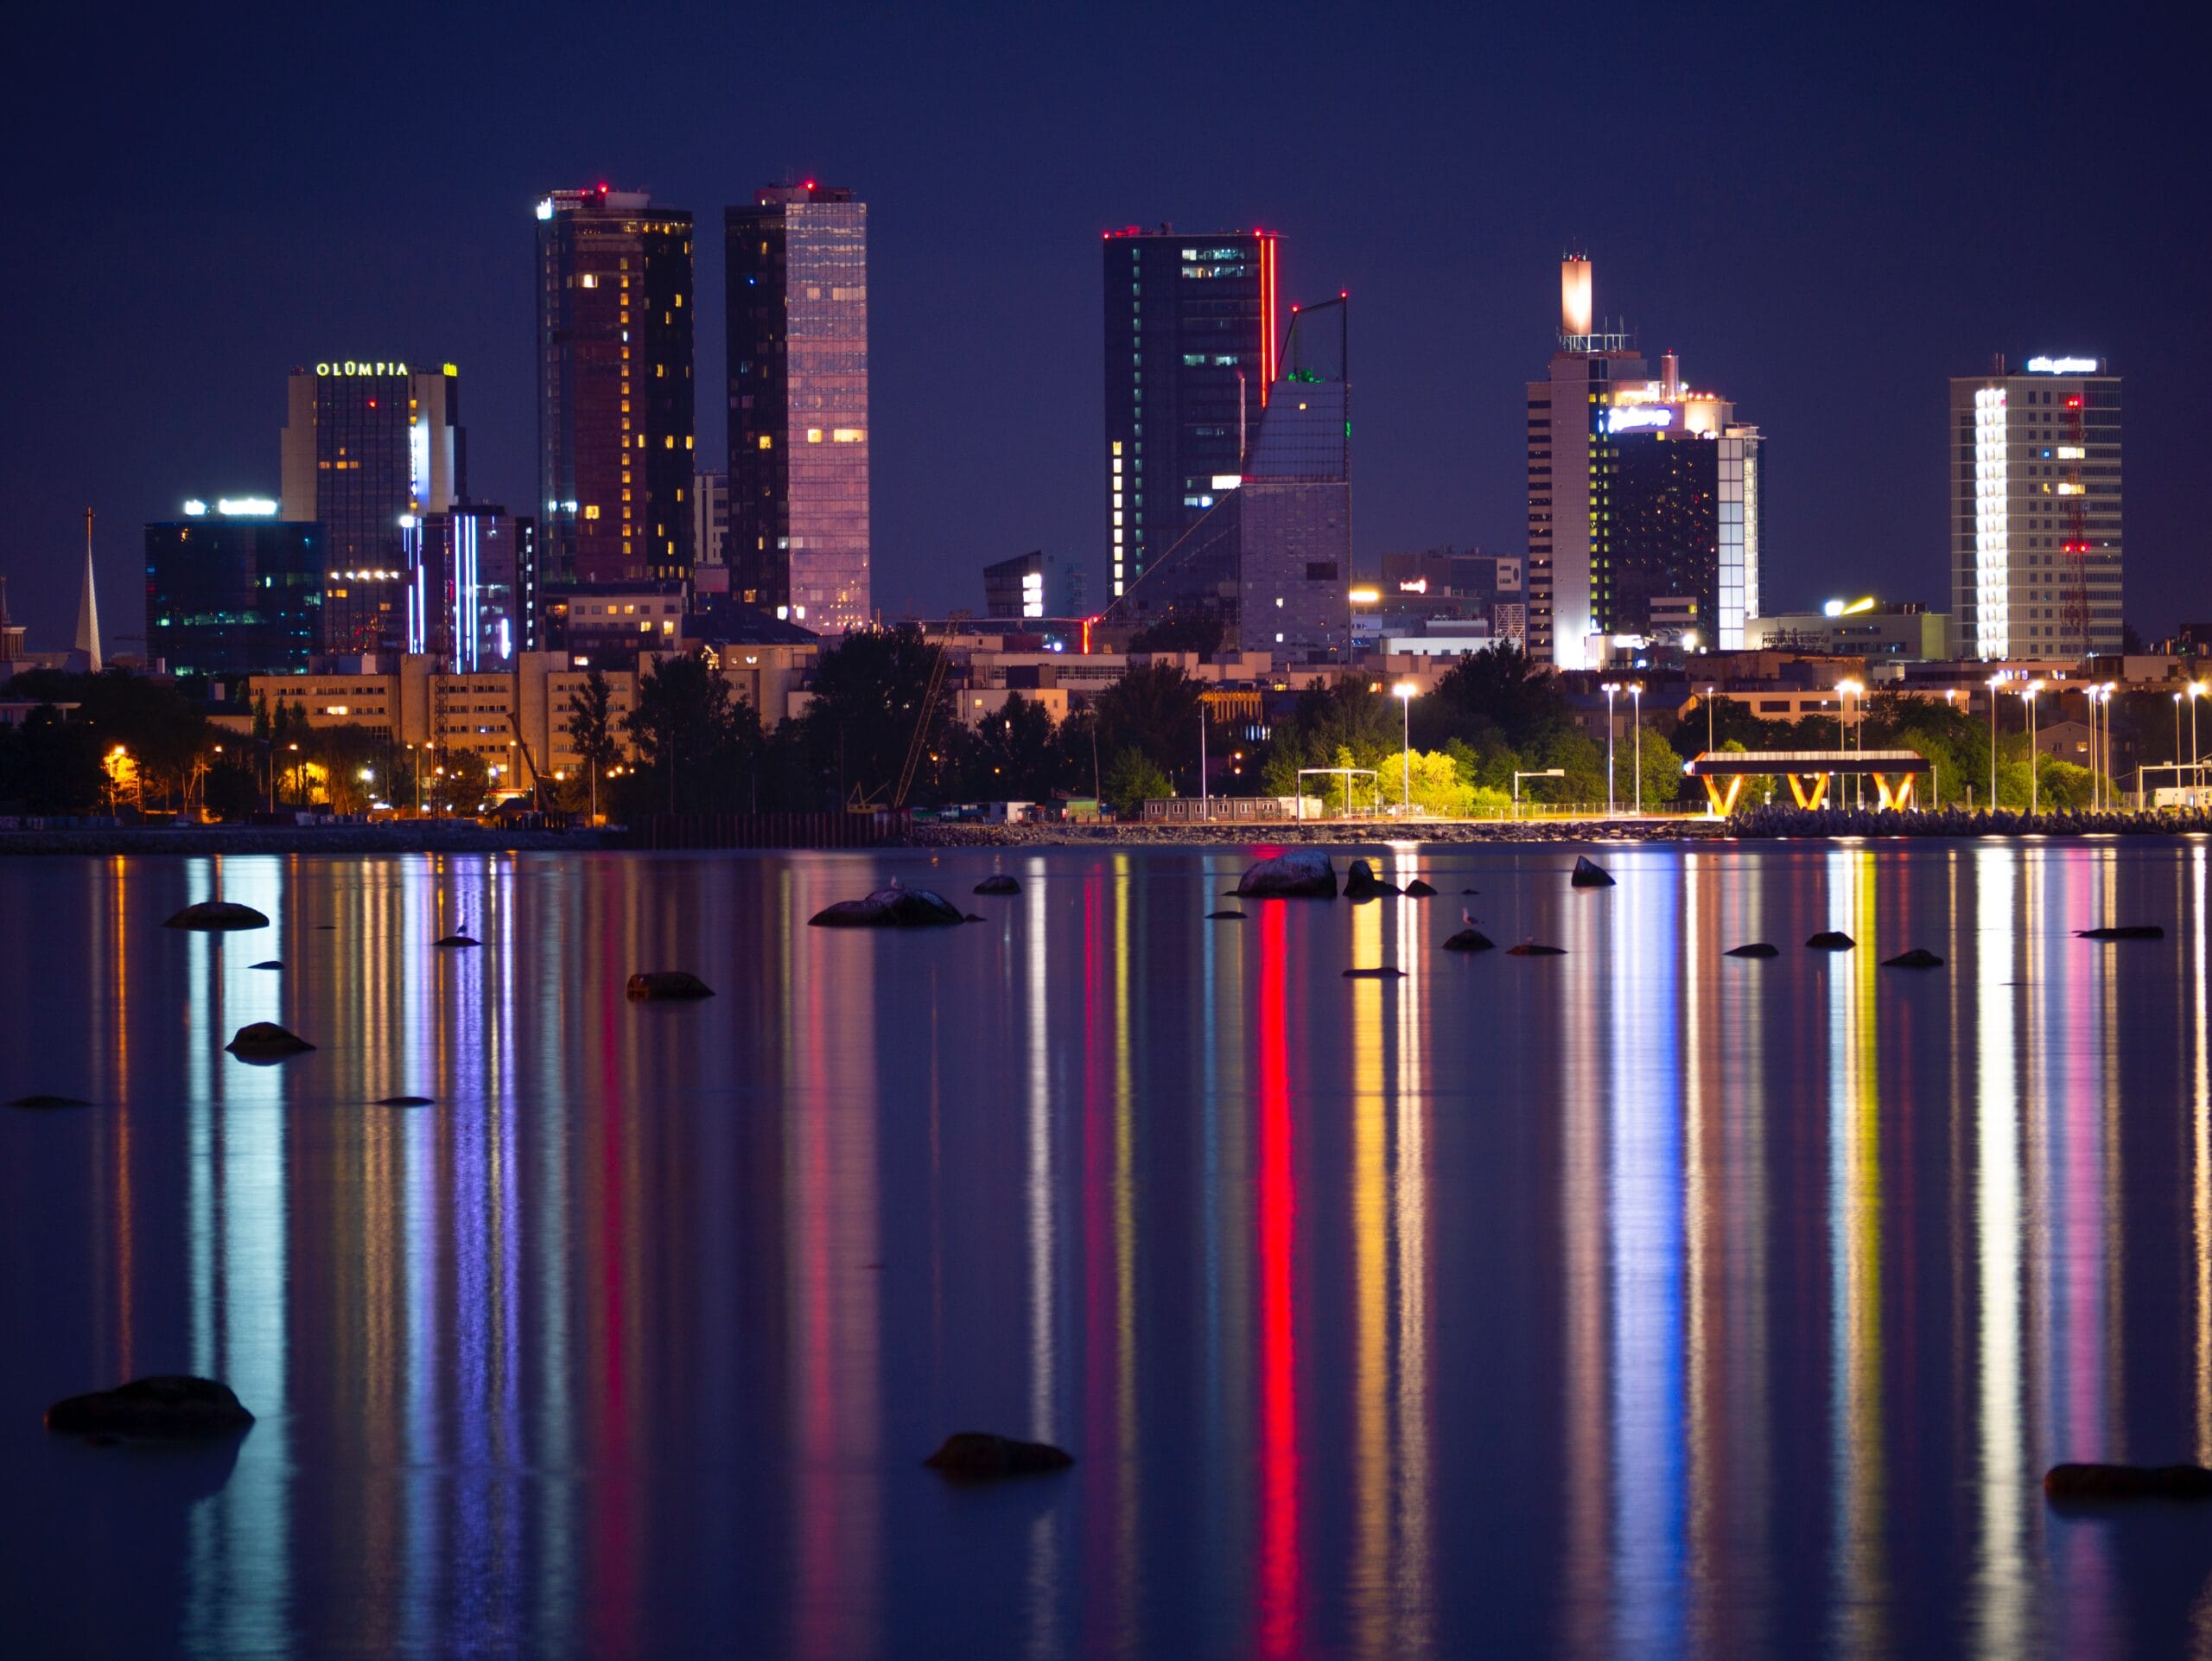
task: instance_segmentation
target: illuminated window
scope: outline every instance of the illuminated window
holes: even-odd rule
[[[810,428],[805,430],[806,442],[810,443],[820,443],[823,439],[823,430]]]
[[[764,434],[759,436],[758,444],[759,449],[765,451],[772,449],[772,439],[771,435]]]

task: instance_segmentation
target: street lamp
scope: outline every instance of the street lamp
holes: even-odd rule
[[[1635,730],[1634,735],[1635,810],[1637,817],[1641,818],[1640,713],[1640,702],[1644,685],[1641,682],[1630,684],[1629,688],[1634,709]]]
[[[2202,781],[2196,712],[2196,700],[2204,696],[2209,689],[2203,681],[2191,681],[2187,689],[2190,703],[2192,787],[2200,787]]]
[[[2031,784],[2031,819],[2036,816],[2038,804],[2037,755],[2036,741],[2035,699],[2044,684],[2040,681],[2032,681],[2024,687],[2022,694],[2026,705],[2029,748],[2028,763]]]
[[[1714,750],[1714,701],[1717,689],[1709,684],[1705,690],[1708,719],[1708,754]]]
[[[1410,818],[1410,767],[1409,719],[1410,701],[1419,690],[1412,681],[1401,681],[1392,690],[1402,703],[1402,780],[1403,810],[1406,816]]]
[[[1618,683],[1605,683],[1601,688],[1607,699],[1607,818],[1613,817],[1615,802],[1614,768],[1614,747],[1615,738],[1614,699],[1620,688]]]
[[[1853,679],[1843,679],[1837,683],[1836,689],[1839,694],[1839,748],[1847,752],[1849,747],[1846,729],[1850,698],[1863,692],[1863,685]],[[1854,789],[1853,807],[1861,805],[1857,792],[1858,780],[1855,775],[1853,780]]]
[[[2117,690],[2117,682],[2106,682],[2101,690],[2104,711],[2102,735],[2102,771],[2104,781],[2104,800],[2106,810],[2110,811],[2116,805],[2115,799],[2117,795],[2112,758],[2111,702]]]
[[[1990,693],[1991,750],[1991,780],[1989,811],[1994,813],[1998,805],[1998,737],[1997,710],[1998,697],[2002,683],[2001,676],[1993,676],[1986,684]]]

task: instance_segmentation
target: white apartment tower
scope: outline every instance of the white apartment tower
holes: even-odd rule
[[[2101,360],[2085,357],[2035,357],[2014,373],[2000,360],[1986,375],[1952,379],[1950,400],[1953,479],[1951,653],[1961,659],[2053,659],[2119,652],[2122,640],[2122,385]]]

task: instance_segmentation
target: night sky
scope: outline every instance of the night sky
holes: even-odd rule
[[[285,372],[330,355],[460,363],[473,494],[521,508],[536,495],[531,208],[546,188],[608,181],[697,214],[699,454],[718,466],[723,443],[721,209],[765,182],[810,176],[853,187],[870,204],[875,602],[887,614],[981,604],[979,567],[1037,545],[1082,551],[1103,588],[1099,232],[1109,226],[1262,226],[1283,232],[1285,299],[1351,292],[1356,549],[1524,544],[1523,388],[1552,350],[1558,255],[1578,244],[1596,260],[1598,303],[1769,435],[1764,591],[1771,610],[1851,589],[1940,604],[1947,580],[1946,377],[2039,353],[2105,355],[2126,379],[2126,616],[2148,635],[2207,613],[2199,402],[2212,378],[2202,296],[2212,249],[2197,45],[2107,6],[1848,14],[1663,6],[1414,10],[1013,8],[947,23],[930,8],[553,5],[223,8],[199,16],[46,6],[16,42],[5,120],[14,169],[0,564],[34,648],[68,644],[86,505],[99,510],[100,599],[110,650],[139,650],[141,525],[195,494],[276,493]]]

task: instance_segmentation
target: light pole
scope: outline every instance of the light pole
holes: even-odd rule
[[[1614,745],[1615,740],[1614,699],[1620,688],[1617,683],[1605,683],[1601,689],[1607,698],[1607,818],[1613,817],[1615,797]]]
[[[1641,683],[1633,683],[1629,686],[1634,710],[1634,738],[1635,812],[1637,817],[1641,818],[1640,713],[1640,702],[1644,685]]]
[[[2190,734],[2191,760],[2192,788],[2201,787],[2200,755],[2196,722],[2196,701],[2206,693],[2208,688],[2203,681],[2192,681],[2187,689],[2190,699]]]
[[[1414,683],[1404,681],[1395,684],[1393,690],[1402,704],[1402,740],[1403,813],[1410,818],[1410,767],[1409,720],[1410,700],[1418,689]]]
[[[1714,750],[1714,699],[1717,688],[1708,685],[1705,691],[1708,718],[1708,754]]]
[[[2038,805],[2037,754],[2036,742],[2035,698],[2044,686],[2041,681],[2028,683],[2022,691],[2026,706],[2029,747],[2028,762],[2031,785],[2031,800],[2030,815],[2031,819],[2037,815]]]
[[[2183,694],[2177,691],[2172,694],[2175,722],[2174,759],[2176,765],[2175,780],[2178,782],[2181,744],[2180,715]]]
[[[2113,811],[2117,805],[2117,792],[2113,772],[2111,718],[2111,703],[2117,688],[2117,683],[2107,682],[2102,690],[2104,705],[2102,768],[2105,783],[2105,805],[2107,811]]]
[[[1836,687],[1839,696],[1839,749],[1847,752],[1849,748],[1847,728],[1850,698],[1863,691],[1863,687],[1854,680],[1845,679],[1838,682]],[[1859,781],[1854,774],[1853,808],[1861,805],[1857,788]]]
[[[1993,676],[1986,684],[1989,692],[1991,745],[1991,785],[1988,811],[1993,813],[1998,808],[1998,736],[1997,708],[2001,677]]]
[[[1201,786],[1202,818],[1210,820],[1210,797],[1208,786],[1205,722],[1205,705],[1202,697],[1197,709],[1200,753],[1199,780]]]

